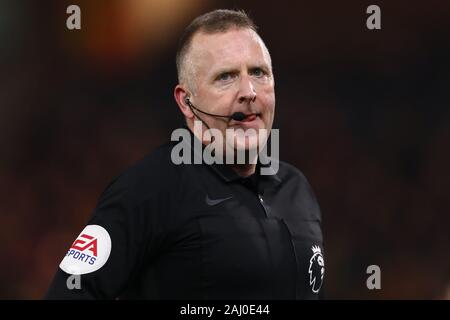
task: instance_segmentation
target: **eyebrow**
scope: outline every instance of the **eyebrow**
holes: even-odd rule
[[[212,77],[212,79],[214,79],[220,75],[222,74],[229,73],[239,73],[240,71],[240,69],[239,68],[229,67],[223,67],[225,68],[221,68],[211,73]],[[265,63],[260,63],[262,64],[254,64],[249,66],[248,69],[249,70],[257,69],[257,68],[270,72],[270,67],[269,65]]]
[[[261,63],[263,64],[256,64],[252,66],[251,65],[249,69],[256,69],[258,68],[264,70],[268,72],[272,71],[271,70],[269,65],[265,63]]]
[[[239,73],[240,71],[240,69],[231,67],[229,68],[221,68],[213,72],[212,71],[213,78],[214,78],[222,74],[227,73]]]

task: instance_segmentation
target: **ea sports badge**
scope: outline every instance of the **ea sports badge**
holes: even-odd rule
[[[87,225],[84,229],[73,243],[59,266],[63,271],[69,274],[76,274],[78,275],[90,273],[96,271],[105,265],[110,255],[111,249],[111,239],[106,229],[98,225]]]

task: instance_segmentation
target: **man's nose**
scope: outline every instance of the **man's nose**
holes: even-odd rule
[[[249,102],[253,102],[256,98],[256,91],[251,81],[248,77],[243,77],[240,83],[239,98],[238,97],[239,103]]]

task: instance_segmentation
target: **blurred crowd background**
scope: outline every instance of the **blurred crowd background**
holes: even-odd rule
[[[173,99],[173,89],[176,84],[175,52],[178,39],[183,29],[195,16],[216,8],[244,8],[255,21],[272,55],[276,82],[277,108],[274,127],[280,129],[280,157],[303,171],[313,187],[322,209],[326,254],[326,297],[332,299],[444,299],[450,296],[450,3],[445,1],[307,1],[133,0],[60,0],[32,1],[0,0],[0,299],[42,299],[57,267],[69,246],[82,229],[105,186],[125,168],[170,139],[170,132],[182,124],[182,118]],[[372,4],[380,5],[382,29],[373,31],[366,29],[366,8]],[[81,30],[68,30],[66,7],[75,3],[81,7]],[[367,267],[374,264],[381,267],[381,290],[367,290]]]

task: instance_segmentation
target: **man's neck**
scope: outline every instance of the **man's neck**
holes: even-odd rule
[[[226,164],[228,166],[241,177],[246,177],[250,176],[255,173],[256,169],[256,163],[252,163],[246,164],[248,163],[244,164]],[[203,141],[203,130],[204,130],[208,129],[202,124],[202,131],[200,132],[195,131],[193,127],[192,123],[186,125],[188,126],[188,127],[197,139],[201,141],[203,145],[206,145],[210,143],[208,142]],[[237,159],[238,158],[233,159],[236,161]],[[248,156],[247,154],[246,157]],[[224,162],[225,163],[225,159]]]
[[[239,176],[243,177],[247,177],[255,173],[256,169],[256,164],[232,164],[234,165],[229,165],[230,168],[236,172]]]

